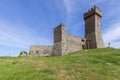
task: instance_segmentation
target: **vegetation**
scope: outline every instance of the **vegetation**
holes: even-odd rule
[[[120,50],[116,49],[112,49],[108,48],[110,49],[101,49],[85,50],[75,52],[65,56],[47,57],[27,57],[9,58],[0,58],[0,80],[120,80]]]
[[[27,54],[25,55],[29,54],[25,51],[21,51],[19,55],[20,56],[23,54]]]
[[[36,51],[37,56],[39,56],[39,52],[41,51],[37,50]]]

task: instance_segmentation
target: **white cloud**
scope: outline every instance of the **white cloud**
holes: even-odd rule
[[[90,2],[91,5],[95,5],[102,2],[103,1],[105,0],[91,0],[91,4]]]
[[[30,45],[38,44],[42,44],[46,43],[47,44],[48,43],[49,44],[48,40],[44,38],[41,37],[40,39],[37,35],[36,37],[37,32],[33,29],[31,29],[31,28],[24,25],[17,24],[16,26],[14,23],[14,25],[10,23],[6,22],[1,22],[0,25],[0,45],[9,46],[9,47],[22,48],[29,48]]]
[[[116,23],[107,28],[104,34],[103,33],[103,38],[106,45],[106,47],[108,43],[111,43],[111,46],[116,48],[120,48],[120,23]]]
[[[73,12],[74,8],[74,2],[76,1],[70,0],[63,0],[64,5],[68,14],[71,14]]]
[[[64,12],[67,14],[63,17],[66,17],[67,19],[67,21],[72,20],[75,15],[80,9],[80,3],[79,5],[80,1],[81,0],[57,0],[57,4],[59,9],[60,9],[60,12]],[[60,13],[62,14],[64,13]]]

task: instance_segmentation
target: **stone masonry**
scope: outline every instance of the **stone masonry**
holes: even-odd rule
[[[94,6],[94,8],[90,8],[92,9],[85,13],[84,12],[85,28],[85,38],[82,39],[82,38],[68,34],[67,34],[66,30],[66,26],[64,24],[60,24],[60,25],[54,28],[54,45],[52,46],[46,46],[34,45],[30,46],[30,56],[45,56],[47,54],[50,56],[60,56],[65,55],[72,52],[84,49],[102,48],[104,48],[104,45],[103,40],[101,35],[100,26],[101,25],[100,21],[102,16],[102,12],[98,7]]]
[[[86,43],[88,49],[89,47],[90,49],[95,48],[103,48],[104,46],[103,40],[101,35],[100,26],[101,25],[100,21],[102,16],[102,12],[98,7],[94,6],[95,7],[90,9],[92,10],[90,10],[84,14],[85,26],[85,38],[87,42],[86,41],[87,45]]]
[[[48,45],[44,46],[46,45],[43,46],[37,45],[34,45],[30,46],[30,54],[29,52],[30,56],[45,56],[47,53],[50,57],[52,55],[52,51],[53,47]]]

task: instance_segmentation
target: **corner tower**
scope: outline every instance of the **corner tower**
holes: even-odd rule
[[[61,56],[65,54],[66,44],[66,29],[65,25],[61,24],[57,27],[55,28],[54,29],[54,44],[53,55]]]
[[[102,40],[102,38],[100,29],[101,23],[102,12],[98,7],[94,6],[94,8],[90,8],[92,9],[87,11],[89,12],[84,13],[85,27],[85,32],[86,44],[86,48],[90,49],[95,48],[104,48],[103,38]]]

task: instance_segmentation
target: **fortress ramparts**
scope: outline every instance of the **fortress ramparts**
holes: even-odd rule
[[[98,7],[94,6],[94,8],[90,8],[92,9],[87,11],[89,12],[84,13],[85,27],[85,36],[86,37],[82,38],[68,34],[67,34],[66,30],[66,26],[64,24],[60,24],[60,25],[54,28],[54,45],[52,46],[46,45],[48,46],[42,45],[44,46],[38,45],[31,45],[30,48],[30,56],[45,56],[46,54],[50,56],[60,56],[68,54],[72,52],[84,49],[102,48],[104,48],[104,45],[103,40],[101,34],[100,28],[101,24],[100,21],[101,23],[102,12]]]

